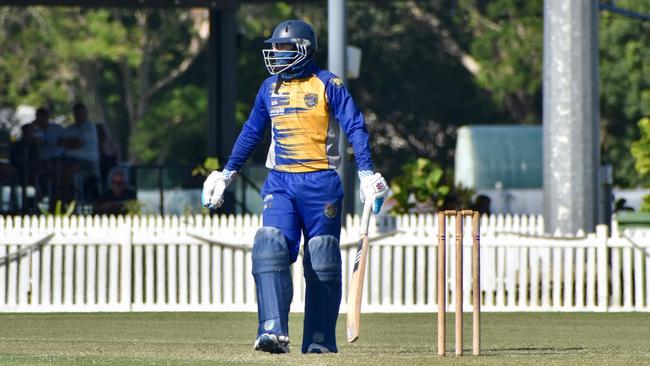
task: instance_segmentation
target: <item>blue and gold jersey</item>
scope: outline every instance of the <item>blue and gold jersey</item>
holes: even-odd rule
[[[253,109],[238,138],[225,169],[238,171],[261,140],[267,127],[271,127],[272,139],[267,158],[266,166],[271,169],[286,172],[309,172],[337,168],[340,162],[340,155],[338,150],[339,124],[342,126],[354,150],[359,170],[372,170],[372,164],[369,148],[369,139],[362,114],[356,106],[345,86],[340,79],[328,71],[319,69],[313,63],[308,77],[298,79],[283,81],[276,92],[277,75],[267,78],[263,83],[257,95]]]

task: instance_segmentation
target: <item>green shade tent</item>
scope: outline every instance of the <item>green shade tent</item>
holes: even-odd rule
[[[535,189],[542,188],[543,184],[542,160],[543,154],[541,126],[514,125],[476,125],[472,126],[464,126],[458,129],[455,156],[455,183],[477,190],[501,188]]]

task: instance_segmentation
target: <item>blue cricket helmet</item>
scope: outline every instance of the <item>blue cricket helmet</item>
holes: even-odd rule
[[[317,37],[314,28],[309,24],[300,20],[286,20],[276,26],[272,35],[269,39],[265,40],[265,43],[305,43],[313,52],[317,52]]]
[[[309,24],[300,20],[286,20],[276,26],[271,37],[263,42],[274,45],[271,49],[264,49],[263,54],[266,67],[270,74],[274,75],[282,72],[294,66],[298,66],[309,60],[317,50],[317,38],[314,28]],[[293,45],[292,50],[277,50],[275,44],[289,44]]]

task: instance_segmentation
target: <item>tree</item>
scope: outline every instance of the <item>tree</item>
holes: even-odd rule
[[[648,184],[650,177],[637,174],[634,167],[634,160],[630,154],[630,144],[641,136],[635,122],[650,115],[650,43],[650,24],[602,11],[600,22],[600,62],[602,135],[603,161],[614,165],[614,180],[617,185],[627,187]],[[631,0],[616,1],[618,6],[643,13],[650,14],[650,3]]]
[[[173,162],[182,163],[197,162],[203,160],[207,143],[205,131],[206,112],[208,108],[208,100],[205,90],[194,85],[186,85],[176,87],[159,95],[159,101],[154,100],[146,115],[138,122],[138,127],[133,133],[131,146],[133,153],[143,161],[150,163],[161,164]],[[180,152],[184,153],[181,160],[176,155]]]
[[[384,156],[395,150],[408,154],[413,151],[438,161],[446,167],[451,165],[455,127],[461,123],[541,123],[541,111],[543,12],[543,0],[526,1],[510,0],[471,0],[431,1],[408,1],[372,6],[365,3],[354,10],[360,13],[351,17],[351,40],[360,43],[365,52],[364,60],[371,59],[372,79],[369,84],[363,75],[359,85],[352,83],[353,90],[360,94],[369,114],[370,125],[380,145],[376,151]],[[624,188],[644,183],[633,169],[634,163],[629,153],[629,145],[638,135],[634,122],[650,114],[650,39],[649,24],[603,12],[600,23],[601,135],[603,163],[613,163],[615,184]],[[650,3],[628,0],[616,2],[619,6],[650,14]],[[440,104],[443,112],[454,112],[444,117],[431,118]],[[419,59],[426,59],[424,67],[419,65]],[[406,90],[405,84],[413,86],[412,91]],[[416,24],[408,24],[409,19],[416,19]],[[369,43],[358,42],[363,36]],[[384,101],[385,92],[391,97]],[[382,85],[390,77],[392,82]]]
[[[539,123],[541,119],[541,92],[543,4],[542,0],[527,1],[507,0],[484,1],[480,0],[459,0],[454,3],[435,1],[417,1],[409,0],[402,5],[409,14],[429,28],[431,34],[446,53],[451,56],[473,76],[478,86],[489,93],[496,105],[505,110],[515,123]]]
[[[640,120],[638,123],[640,134],[640,138],[632,143],[630,151],[635,160],[635,168],[641,178],[645,180],[646,186],[650,181],[650,156],[650,118],[647,117]],[[640,209],[641,211],[650,212],[650,195],[645,195]]]
[[[349,43],[363,49],[361,78],[349,81],[349,88],[365,114],[372,137],[372,148],[380,171],[399,172],[403,162],[423,157],[437,162],[446,171],[453,166],[456,128],[464,124],[516,123],[541,123],[541,95],[543,0],[410,0],[389,2],[349,1]],[[128,159],[135,162],[165,162],[194,163],[206,144],[204,135],[199,133],[207,121],[206,95],[205,74],[208,66],[204,50],[207,37],[207,12],[203,10],[126,10],[25,7],[1,7],[0,12],[0,49],[5,51],[0,59],[0,106],[49,105],[58,113],[68,113],[71,102],[80,99],[88,103],[94,121],[106,121],[125,146],[128,142]],[[648,24],[604,12],[600,21],[603,162],[613,162],[616,185],[632,186],[644,183],[634,170],[634,162],[629,153],[630,142],[640,137],[634,123],[650,113],[650,34]],[[259,51],[279,20],[303,17],[315,26],[319,37],[318,63],[327,66],[327,31],[325,2],[273,3],[243,2],[237,16],[243,33],[238,50],[237,122],[245,122],[261,81],[268,76]],[[617,5],[650,14],[650,3],[631,0],[619,0]],[[169,152],[177,139],[188,142],[192,135],[196,139],[187,155]],[[257,161],[263,161],[266,145],[256,152]],[[180,126],[189,126],[186,134],[178,132]]]
[[[208,37],[208,23],[207,10],[141,10],[22,7],[18,8],[3,8],[0,14],[0,46],[15,51],[0,62],[0,75],[7,83],[5,89],[0,92],[6,99],[5,103],[16,105],[21,103],[50,104],[59,112],[66,111],[72,101],[83,100],[88,105],[92,118],[98,122],[107,122],[113,131],[118,131],[128,145],[129,137],[136,133],[139,123],[146,115],[153,99],[189,70],[204,48]],[[132,161],[140,160],[132,144],[127,150],[128,159]]]
[[[349,87],[366,116],[366,120],[373,137],[372,148],[381,170],[389,173],[398,171],[405,160],[423,157],[434,160],[446,169],[453,166],[456,127],[470,123],[538,122],[541,108],[539,100],[541,80],[541,0],[525,6],[518,5],[505,15],[500,12],[512,2],[504,0],[496,1],[494,5],[485,6],[479,1],[460,1],[454,10],[449,1],[349,2],[349,42],[363,49],[361,79],[349,81]],[[325,23],[312,18],[326,10],[321,3],[293,7],[292,14],[313,22],[320,37],[319,62],[326,66],[327,29]],[[522,46],[512,50],[501,45],[513,42]],[[539,37],[539,43],[529,41],[534,36]],[[499,38],[504,29],[509,33]],[[526,66],[522,72],[517,68],[522,65]],[[486,42],[491,45],[480,48]],[[539,56],[539,62],[533,61]]]
[[[0,7],[0,47],[3,51],[3,55],[0,59],[0,105],[14,107],[22,104],[43,105],[49,102],[54,103],[62,103],[67,101],[69,89],[69,72],[59,59],[52,54],[53,41],[48,35],[47,15],[43,9],[30,7],[26,8]]]
[[[650,118],[643,118],[638,122],[638,126],[640,133],[640,138],[632,143],[630,151],[635,160],[635,170],[642,176],[650,176]]]
[[[121,93],[114,92],[113,98],[121,103],[126,113],[127,138],[135,135],[138,125],[148,112],[152,99],[189,69],[207,43],[209,25],[206,10],[158,10],[146,9],[133,11],[116,9],[110,10],[86,10],[74,9],[69,11],[73,16],[57,18],[54,29],[60,32],[55,39],[64,42],[66,46],[57,48],[69,64],[76,65],[81,89],[88,95],[95,97],[89,104],[96,106],[95,111],[101,115],[106,115],[106,108],[101,88],[105,78],[109,80],[115,79],[122,89]],[[134,144],[129,144],[128,157],[131,161],[139,161]]]
[[[446,169],[453,166],[454,134],[457,127],[467,123],[487,123],[491,120],[501,120],[502,116],[486,94],[477,87],[472,75],[451,56],[438,46],[436,39],[426,24],[412,22],[411,17],[399,3],[361,3],[351,2],[349,9],[349,43],[363,49],[360,79],[348,81],[350,89],[361,109],[365,112],[367,124],[372,136],[371,146],[379,169],[389,177],[398,172],[405,161],[421,157],[433,160]],[[319,29],[319,34],[326,34],[326,29]],[[322,44],[326,44],[326,37],[321,37]],[[323,48],[323,58],[327,50]]]

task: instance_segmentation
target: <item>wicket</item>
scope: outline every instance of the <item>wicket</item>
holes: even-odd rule
[[[476,356],[480,354],[480,301],[481,297],[480,286],[480,256],[479,252],[480,240],[480,212],[469,210],[446,210],[438,213],[438,250],[437,263],[438,273],[437,277],[438,281],[438,356],[445,356],[445,317],[447,298],[446,279],[446,220],[448,216],[455,216],[455,270],[455,347],[455,356],[463,356],[463,224],[464,217],[472,216],[472,301],[473,305],[472,332],[473,338],[472,353]]]

